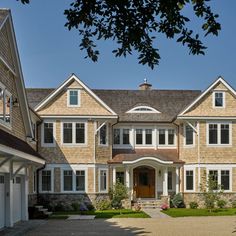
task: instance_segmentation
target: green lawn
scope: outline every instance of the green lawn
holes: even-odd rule
[[[81,211],[75,212],[77,211],[63,212],[55,212],[48,218],[53,219],[65,219],[69,216],[67,215],[78,215],[82,214],[87,215],[95,215],[95,218],[149,218],[151,217],[142,211],[135,211],[127,209],[123,209],[121,210],[108,210],[98,211],[100,210],[93,211],[79,212]]]
[[[211,212],[210,212],[206,209],[194,209],[176,208],[170,208],[170,209],[163,211],[162,212],[172,217],[180,217],[197,216],[231,216],[236,215],[236,208],[219,209],[215,209]]]

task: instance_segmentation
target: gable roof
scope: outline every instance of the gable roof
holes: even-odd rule
[[[183,108],[185,107],[197,97],[202,92],[198,90],[135,90],[105,90],[93,89],[92,91],[114,111],[115,113],[119,115],[119,121],[122,122],[172,122]],[[30,88],[26,90],[27,92],[29,103],[31,107],[34,107],[47,97],[52,93],[53,89]],[[137,106],[151,106],[162,113],[127,113],[127,111]]]
[[[198,102],[209,92],[218,84],[221,83],[231,92],[232,92],[232,94],[236,96],[236,92],[231,85],[229,85],[220,75],[217,80],[214,81],[216,82],[214,82],[205,90],[191,103],[182,110],[178,115],[178,116],[182,116],[194,106]]]
[[[11,41],[12,51],[14,55],[15,68],[13,68],[6,63],[2,57],[0,57],[0,60],[4,63],[14,76],[15,77],[17,93],[18,99],[20,103],[20,107],[23,115],[22,117],[23,119],[26,135],[28,137],[33,137],[33,133],[31,124],[31,120],[29,110],[28,103],[26,95],[24,80],[21,66],[19,54],[17,46],[13,23],[10,9],[0,9],[0,29],[1,31],[2,27],[6,25],[9,32],[9,40]]]
[[[35,111],[37,111],[42,108],[47,104],[55,97],[69,84],[74,80],[78,82],[90,95],[106,109],[110,112],[111,112],[112,115],[117,116],[117,114],[103,101],[86,85],[74,74],[72,74],[68,79],[61,84],[58,88],[53,91],[45,98],[38,104],[34,107]]]

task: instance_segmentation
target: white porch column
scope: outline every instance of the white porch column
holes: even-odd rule
[[[6,180],[5,182],[6,186],[6,203],[5,207],[6,215],[5,222],[7,227],[13,227],[14,222],[13,221],[13,163],[14,162],[10,161],[9,170],[9,174],[8,172],[5,176]]]
[[[169,168],[165,167],[163,169],[163,196],[168,196],[168,169]]]
[[[116,183],[116,167],[113,167],[113,173],[112,171],[113,175],[112,179],[113,181],[113,185],[117,184]]]
[[[129,191],[130,189],[130,168],[126,167],[125,177],[126,181],[126,186],[128,189]]]
[[[177,167],[176,168],[176,194],[180,193],[179,192],[179,169],[181,168]]]
[[[21,196],[21,203],[22,211],[21,218],[23,221],[27,221],[28,219],[28,177],[27,168],[25,168],[25,174],[26,175],[22,176],[21,181],[21,189],[22,187]]]

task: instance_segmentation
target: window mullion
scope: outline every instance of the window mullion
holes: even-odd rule
[[[218,132],[217,143],[218,145],[221,144],[221,124],[217,124],[217,134]]]
[[[142,129],[142,137],[143,137],[142,141],[142,145],[146,145],[146,129]]]
[[[168,134],[168,129],[165,129],[165,145],[169,145]]]

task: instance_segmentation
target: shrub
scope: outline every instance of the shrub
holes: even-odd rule
[[[59,202],[59,203],[56,204],[54,208],[55,211],[65,211],[66,209],[66,208],[63,204]]]
[[[227,202],[225,200],[221,199],[220,198],[217,202],[217,206],[220,208],[224,208],[226,206]]]
[[[71,206],[74,212],[75,211],[79,211],[80,209],[80,203],[76,202],[75,202],[71,204]]]
[[[232,208],[236,208],[236,200],[232,201],[231,205],[232,203]]]
[[[171,201],[173,207],[176,208],[184,208],[185,206],[182,195],[179,193],[175,195],[174,196]]]
[[[198,203],[193,201],[192,203],[191,201],[189,205],[191,209],[197,209],[199,205],[198,204]]]
[[[111,201],[107,199],[100,199],[102,200],[98,200],[96,203],[96,208],[99,210],[106,210],[111,209]]]
[[[206,186],[201,185],[202,197],[203,198],[205,207],[211,212],[215,207],[216,203],[220,200],[220,197],[223,192],[224,191],[220,190],[220,186],[216,183],[218,182],[212,179],[214,178],[210,176],[209,177],[206,182]]]
[[[94,206],[92,204],[88,203],[86,203],[87,209],[90,211],[94,210]]]
[[[111,203],[112,207],[118,209],[122,208],[122,202],[121,202],[122,200],[127,198],[128,196],[128,192],[126,186],[118,181],[117,181],[115,185],[114,185],[112,189],[110,189],[110,193]]]

